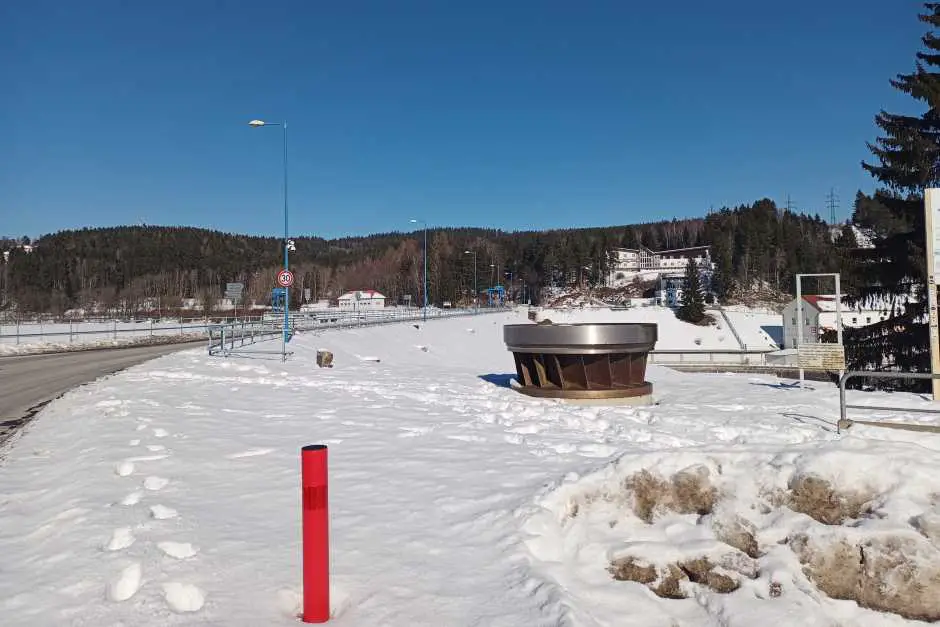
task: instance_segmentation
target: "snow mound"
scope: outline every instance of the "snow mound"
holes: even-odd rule
[[[940,502],[933,473],[936,455],[930,460],[880,455],[856,442],[842,441],[835,451],[803,446],[773,453],[762,450],[628,456],[584,478],[574,477],[542,497],[523,525],[530,535],[527,544],[538,567],[578,598],[623,598],[619,604],[580,604],[575,611],[586,625],[647,625],[646,616],[659,615],[683,624],[711,624],[720,615],[728,626],[753,624],[759,615],[801,616],[802,624],[827,625],[844,615],[836,600],[854,601],[858,607],[916,620],[940,621]],[[895,624],[883,614],[869,612],[865,625]],[[623,607],[636,607],[631,619],[618,610]],[[697,598],[694,607],[677,601]],[[762,600],[775,605],[761,608]]]

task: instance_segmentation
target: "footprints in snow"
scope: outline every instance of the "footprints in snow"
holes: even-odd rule
[[[145,479],[144,484],[144,488],[151,491],[159,491],[163,489],[169,482],[169,480],[165,478],[157,476],[150,476]]]
[[[130,547],[136,540],[130,527],[120,527],[122,528],[115,529],[109,542],[105,548],[109,551],[118,551]]]
[[[162,505],[158,504],[150,507],[151,517],[157,520],[165,520],[178,517],[178,513],[175,509]]]
[[[180,613],[198,612],[205,605],[205,592],[195,585],[179,582],[166,582],[161,585],[163,598],[171,610]],[[141,561],[135,561],[124,567],[107,585],[106,597],[115,602],[124,602],[136,595],[143,585],[144,569]],[[153,455],[129,457],[113,466],[117,477],[129,477],[135,473],[137,463],[160,461],[170,456],[166,446],[159,444],[147,444],[144,448]],[[158,493],[170,484],[170,479],[156,475],[149,475],[142,481],[142,489],[136,489],[126,495],[120,502],[123,506],[132,507],[140,504],[146,493]],[[155,544],[165,557],[176,560],[187,560],[197,556],[198,550],[190,542],[159,541]],[[103,547],[106,552],[117,552],[129,549],[138,541],[131,526],[115,528],[110,539]],[[150,518],[157,521],[166,521],[178,518],[179,514],[175,509],[161,504],[154,504],[149,507]],[[165,429],[148,425],[150,419],[140,418],[136,430],[140,432],[150,429],[154,438],[165,438],[171,434]],[[229,457],[236,458],[268,454],[274,449],[255,449]],[[121,402],[105,401],[104,408],[116,408]],[[142,440],[136,437],[128,442],[129,446],[135,447],[140,445]],[[138,528],[148,528],[142,524]]]

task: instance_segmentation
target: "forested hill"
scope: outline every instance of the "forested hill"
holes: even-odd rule
[[[474,288],[474,255],[464,251],[475,251],[479,288],[494,284],[498,273],[512,272],[516,291],[525,283],[535,298],[541,287],[576,282],[598,285],[608,273],[610,248],[643,245],[655,250],[712,244],[718,264],[720,289],[725,295],[760,281],[783,290],[790,289],[794,272],[819,272],[834,269],[838,264],[828,226],[820,219],[779,210],[769,199],[751,205],[722,210],[703,218],[600,228],[515,232],[470,228],[432,228],[428,235],[429,292],[432,303],[467,299]],[[15,302],[21,310],[56,311],[93,302],[109,305],[124,301],[132,309],[144,299],[159,296],[164,307],[172,307],[184,298],[219,299],[226,282],[238,281],[246,283],[246,298],[262,301],[269,296],[282,255],[281,240],[184,227],[137,226],[66,231],[40,237],[30,254],[14,247],[0,271],[0,291],[4,296],[4,308]],[[311,237],[296,237],[291,262],[298,288],[310,288],[316,297],[334,297],[349,289],[376,288],[396,302],[409,293],[413,302],[421,302],[422,231],[325,240]],[[301,297],[303,291],[294,289],[292,299]]]

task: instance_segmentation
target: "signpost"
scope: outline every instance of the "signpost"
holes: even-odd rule
[[[278,272],[277,277],[277,282],[281,287],[288,288],[292,286],[294,281],[294,276],[291,270],[283,269]]]
[[[797,344],[800,387],[804,384],[804,370],[808,369],[817,370],[838,370],[840,378],[845,370],[842,315],[842,297],[840,279],[840,273],[801,273],[796,275],[797,306],[796,310]],[[811,343],[804,343],[803,330],[806,323],[803,313],[803,305],[802,282],[803,277],[834,277],[835,289],[834,299],[836,318],[837,340],[835,344],[830,343],[824,344],[820,343],[817,335]]]
[[[233,302],[235,310],[235,317],[237,321],[237,308],[238,304],[241,299],[244,288],[244,283],[226,283],[225,297]]]
[[[937,270],[940,265],[940,206],[940,189],[928,187],[925,191],[925,222],[926,238],[928,310],[931,374],[937,375],[940,371],[940,328],[938,328],[937,291],[938,279]],[[940,380],[933,378],[932,383],[932,397],[935,402],[940,400]]]
[[[798,365],[801,370],[828,371],[845,371],[845,359],[844,346],[840,344],[826,343],[816,343],[814,344],[801,344],[798,349]]]

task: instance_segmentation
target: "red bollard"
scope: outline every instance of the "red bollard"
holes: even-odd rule
[[[330,617],[329,582],[330,553],[329,548],[328,471],[327,457],[328,447],[324,445],[310,445],[302,448],[302,461],[303,571],[303,609],[302,620],[306,623],[326,623]]]

